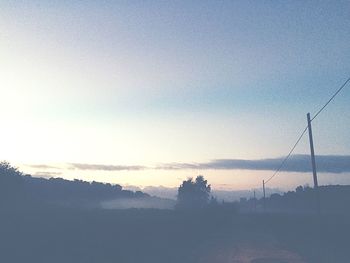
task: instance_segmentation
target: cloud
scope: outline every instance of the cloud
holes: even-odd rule
[[[62,168],[54,166],[43,164],[29,164],[24,166],[30,167],[36,169],[60,169]]]
[[[70,169],[85,170],[90,170],[109,171],[114,171],[133,170],[141,170],[148,169],[144,166],[134,165],[129,166],[125,165],[108,165],[94,164],[74,163],[70,163],[69,166]]]
[[[62,175],[62,173],[60,172],[50,172],[44,171],[41,171],[37,172],[33,175],[36,177],[42,177],[47,178],[56,177]]]
[[[154,169],[167,170],[174,170],[191,169],[199,169],[209,163],[180,163],[172,162],[174,163],[169,163],[161,164],[155,167]]]
[[[276,158],[253,160],[231,159],[218,159],[203,163],[172,163],[162,164],[156,167],[156,169],[172,170],[193,169],[202,169],[225,170],[243,169],[244,170],[276,170],[281,164],[284,158],[280,157],[281,158]],[[341,173],[350,172],[350,155],[320,155],[316,157],[317,171],[323,173]],[[292,155],[281,169],[281,171],[290,172],[311,172],[312,170],[311,163],[309,155]]]
[[[214,170],[264,170],[275,171],[281,164],[284,158],[280,157],[281,158],[271,158],[254,160],[232,159],[216,159],[208,162],[196,163],[163,163],[153,167],[149,167],[140,165],[107,165],[97,164],[75,163],[68,163],[66,168],[77,170],[111,171],[136,171],[149,169],[150,170],[196,170],[194,169],[203,170],[209,169]],[[318,155],[316,158],[317,171],[320,173],[345,173],[350,172],[350,155]],[[292,155],[281,169],[281,171],[288,172],[311,172],[312,170],[311,163],[309,155]],[[33,168],[42,169],[64,169],[56,167],[42,164],[43,165],[27,165]]]

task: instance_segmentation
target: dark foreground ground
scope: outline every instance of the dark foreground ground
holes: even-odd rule
[[[350,216],[329,215],[320,217],[313,215],[237,215],[230,211],[215,210],[192,212],[186,212],[166,210],[80,210],[51,208],[22,211],[0,211],[0,262],[41,263],[87,263],[91,262],[102,263],[121,262],[119,263],[136,262],[154,263],[219,262],[265,263],[312,262],[318,263],[325,262],[350,262]]]

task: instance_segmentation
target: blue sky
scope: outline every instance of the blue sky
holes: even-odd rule
[[[2,131],[2,143],[0,159],[6,159],[20,165],[36,163],[76,163],[153,166],[160,163],[181,162],[208,162],[215,159],[260,159],[284,156],[306,124],[306,112],[314,113],[350,75],[350,1],[174,1],[170,2],[150,1],[0,1],[0,86],[3,102],[0,106],[0,116],[7,125]],[[315,145],[317,154],[349,155],[350,101],[349,87],[345,89],[314,123]],[[68,178],[75,176],[90,179],[146,185],[162,184],[172,186],[183,178],[201,171],[137,171],[136,176],[131,172],[122,171],[111,174],[62,174]],[[256,171],[251,171],[252,176],[226,174],[222,171],[210,171],[208,176],[217,184],[228,184],[235,188],[235,180],[244,182],[240,187],[249,187],[261,179]],[[307,139],[297,149],[297,153],[308,153]],[[288,181],[285,186],[303,183],[302,179]]]

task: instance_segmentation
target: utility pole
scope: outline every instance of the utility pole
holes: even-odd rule
[[[314,189],[317,189],[318,187],[318,182],[317,177],[316,166],[314,150],[313,140],[312,129],[310,115],[310,113],[307,113],[308,130],[309,134],[310,149],[311,153],[311,158],[313,173]]]
[[[314,190],[316,191],[317,199],[317,207],[319,214],[320,212],[320,198],[319,194],[318,183],[316,167],[315,155],[314,150],[313,139],[311,122],[310,113],[307,113],[307,119],[309,136],[310,148],[311,156],[311,160],[313,172]]]
[[[263,179],[263,206],[264,212],[266,209],[266,201],[265,186],[265,182]]]

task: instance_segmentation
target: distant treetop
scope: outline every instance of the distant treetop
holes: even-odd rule
[[[177,203],[176,207],[180,209],[202,208],[208,205],[210,198],[211,187],[204,178],[202,175],[196,177],[196,179],[190,178],[184,181],[183,182],[178,189]]]

